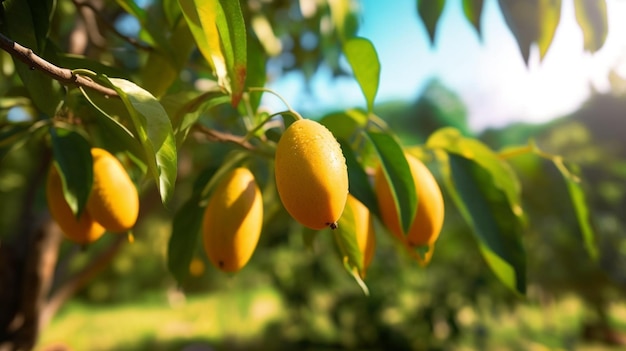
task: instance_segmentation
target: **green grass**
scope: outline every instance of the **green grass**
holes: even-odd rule
[[[94,351],[115,350],[169,350],[180,349],[184,345],[198,340],[206,344],[221,342],[231,337],[240,342],[252,342],[261,335],[266,324],[281,317],[282,305],[278,295],[273,290],[265,289],[253,291],[242,291],[236,294],[224,292],[184,299],[181,295],[174,293],[170,294],[170,301],[164,297],[154,300],[122,305],[96,306],[73,302],[69,303],[53,321],[43,334],[39,342],[38,350],[44,350],[52,345],[64,345],[73,350],[90,350]]]
[[[185,298],[176,293],[148,296],[137,302],[118,305],[90,305],[74,301],[67,304],[43,334],[37,348],[41,351],[49,349],[53,346],[64,346],[72,350],[112,351],[117,350],[181,350],[190,345],[205,346],[207,350],[227,350],[270,349],[280,345],[280,338],[271,331],[270,325],[288,329],[304,327],[286,323],[288,313],[277,291],[267,288],[230,290]],[[571,297],[544,306],[530,302],[505,311],[499,310],[496,314],[488,304],[477,310],[468,306],[459,311],[457,319],[463,331],[461,338],[454,345],[454,350],[532,350],[536,351],[559,350],[580,350],[584,351],[619,350],[623,348],[583,342],[580,338],[580,330],[585,312],[584,306],[578,298]],[[325,337],[323,333],[315,333],[319,345],[306,345],[301,348],[296,344],[291,345],[291,349],[341,349],[341,343],[336,340],[341,331],[336,330]],[[309,330],[333,330],[338,327],[327,319],[329,311],[322,308],[310,310],[316,317],[303,322]],[[626,303],[616,303],[611,309],[611,322],[621,331],[626,331]],[[435,340],[446,340],[446,324],[435,325],[433,332]],[[478,326],[485,327],[483,332],[478,331]],[[398,320],[392,323],[404,323]]]

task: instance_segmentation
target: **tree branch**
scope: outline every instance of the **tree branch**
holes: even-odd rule
[[[193,129],[199,132],[205,136],[209,141],[215,142],[219,142],[234,143],[247,150],[254,151],[255,147],[246,140],[243,136],[239,136],[228,133],[221,132],[196,123],[193,125]]]
[[[30,49],[23,46],[0,33],[0,48],[7,52],[17,59],[28,65],[31,70],[38,69],[54,79],[65,85],[71,85],[84,87],[95,91],[107,96],[118,96],[115,90],[101,85],[86,77],[74,74],[69,69],[56,66],[37,55]]]

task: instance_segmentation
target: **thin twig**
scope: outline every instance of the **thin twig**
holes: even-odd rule
[[[103,86],[84,76],[73,74],[71,70],[66,68],[62,68],[52,64],[34,53],[32,50],[17,43],[0,33],[0,48],[12,55],[14,57],[28,65],[31,70],[38,69],[54,79],[65,85],[71,85],[80,86],[91,89],[104,95],[113,97],[118,95],[113,89]]]
[[[193,129],[201,133],[206,136],[209,141],[216,142],[228,142],[236,144],[246,149],[251,151],[255,151],[255,147],[246,140],[245,140],[243,136],[239,136],[228,133],[221,132],[204,126],[199,124],[194,124]]]

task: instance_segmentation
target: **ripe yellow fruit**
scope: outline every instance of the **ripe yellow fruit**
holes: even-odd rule
[[[300,119],[288,127],[278,142],[275,158],[275,176],[278,193],[285,208],[292,217],[305,226],[317,230],[328,227],[335,228],[345,206],[348,193],[348,178],[346,162],[339,144],[329,130],[318,122],[306,119]]]
[[[399,217],[393,199],[389,185],[385,178],[381,167],[377,168],[375,176],[375,188],[378,199],[382,220],[386,227],[402,242],[409,247],[413,248],[421,246],[430,246],[434,244],[439,235],[443,225],[444,215],[444,205],[442,193],[433,175],[421,161],[407,153],[406,157],[409,164],[415,186],[418,199],[418,204],[416,213],[412,224],[406,236],[402,232]]]
[[[108,230],[112,232],[124,232],[130,229],[135,225],[139,212],[139,199],[137,190],[120,161],[104,149],[96,148],[92,148],[91,151],[93,159],[93,181],[92,190],[87,203],[87,210],[93,218]]]
[[[92,218],[85,208],[79,219],[75,217],[70,207],[63,196],[62,180],[54,164],[50,169],[47,177],[46,192],[47,203],[51,214],[67,238],[79,244],[87,244],[96,241],[104,234],[105,230],[101,225]]]
[[[226,176],[216,187],[206,207],[203,219],[203,241],[205,251],[210,261],[218,268],[226,272],[235,272],[241,269],[250,259],[258,243],[263,223],[263,206],[262,195],[256,183],[253,175],[247,168],[239,167]]]
[[[372,260],[376,243],[375,240],[375,236],[373,220],[368,208],[353,196],[349,194],[347,199],[346,206],[350,208],[353,214],[355,223],[355,233],[358,247],[363,256],[363,269],[361,273],[363,277]]]

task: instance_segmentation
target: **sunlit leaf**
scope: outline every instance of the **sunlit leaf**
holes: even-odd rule
[[[463,8],[464,14],[467,19],[472,25],[475,29],[480,38],[481,36],[482,38],[481,27],[482,12],[484,0],[463,0]]]
[[[597,51],[604,45],[608,32],[608,27],[607,8],[605,0],[574,0],[576,19],[583,33],[584,41],[584,49],[592,53]]]
[[[523,213],[520,196],[521,186],[515,173],[509,164],[500,159],[499,155],[477,139],[464,137],[457,129],[448,127],[440,129],[431,135],[427,141],[426,146],[431,149],[441,149],[474,161],[489,172],[493,178],[494,186],[503,191],[506,195],[511,209],[517,216],[522,217]]]
[[[60,128],[50,128],[50,134],[54,161],[62,181],[64,196],[69,206],[74,214],[79,217],[85,207],[91,191],[93,180],[93,173],[91,147],[89,143],[83,136],[76,132]]]
[[[343,41],[350,39],[357,33],[358,24],[354,20],[352,2],[351,0],[329,0],[328,4],[330,8],[331,18],[340,40]]]
[[[353,38],[345,42],[343,49],[345,55],[351,67],[355,77],[361,88],[367,102],[367,107],[369,112],[373,112],[374,101],[379,87],[380,69],[380,64],[377,53],[372,43],[368,40],[364,38]]]
[[[537,39],[537,43],[540,54],[540,59],[543,59],[547,53],[549,48],[551,45],[557,28],[560,22],[561,10],[561,0],[539,0],[539,34]]]
[[[452,178],[448,184],[448,189],[465,220],[470,224],[477,239],[484,258],[492,270],[504,285],[523,295],[526,290],[526,264],[525,251],[521,241],[521,237],[523,230],[523,224],[520,220],[519,216],[512,211],[505,193],[494,186],[493,175],[474,161],[455,154],[448,154],[449,166],[448,176]]]
[[[194,254],[199,244],[203,213],[203,208],[198,205],[198,197],[192,196],[176,213],[173,220],[172,227],[172,232],[168,243],[167,260],[167,267],[177,281],[179,285],[183,284],[189,275],[189,267]]]
[[[226,66],[226,60],[222,50],[220,36],[216,25],[218,11],[222,11],[218,0],[210,0],[206,1],[200,0],[179,0],[179,4],[199,50],[212,68],[221,86],[226,87],[229,85],[228,80],[228,72]]]
[[[355,280],[359,285],[365,294],[365,295],[369,295],[369,290],[362,278],[363,266],[363,254],[359,249],[356,234],[356,222],[355,215],[351,206],[346,206],[342,215],[338,223],[338,228],[332,232],[334,240],[344,267],[347,271]]]
[[[417,11],[418,9],[418,14],[425,26],[428,33],[431,44],[435,43],[436,28],[439,20],[443,11],[445,4],[445,0],[418,0]]]
[[[177,160],[176,145],[169,117],[163,107],[153,95],[131,82],[126,80],[115,78],[106,79],[119,95],[127,109],[136,133],[136,137],[143,147],[145,159],[159,190],[163,203],[168,202],[173,193],[177,172]]]
[[[582,234],[586,249],[592,259],[596,260],[599,254],[596,242],[595,234],[590,221],[590,216],[589,209],[587,205],[586,196],[581,184],[580,178],[573,174],[565,166],[560,158],[554,159],[554,164],[562,175],[566,183],[568,191]]]
[[[222,11],[219,11],[217,17],[217,26],[226,59],[228,75],[229,75],[232,98],[231,102],[233,106],[237,106],[241,98],[245,85],[247,70],[247,55],[248,57],[246,27],[239,1],[225,0],[220,0],[221,7]]]
[[[399,217],[399,221],[403,232],[407,233],[414,219],[418,201],[412,175],[402,147],[396,141],[391,135],[384,133],[371,131],[366,133],[381,161],[381,166],[386,179],[390,183],[390,188]]]

